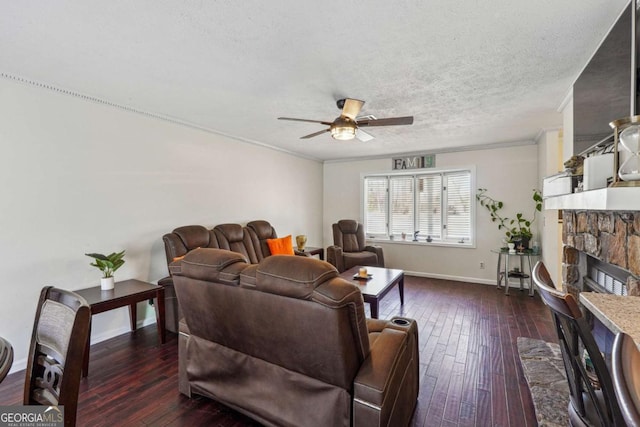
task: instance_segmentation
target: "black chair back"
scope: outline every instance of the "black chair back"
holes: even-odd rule
[[[546,268],[542,262],[538,262],[532,272],[533,279],[545,304],[550,308],[555,325],[570,390],[569,416],[571,425],[576,426],[625,426],[615,394],[610,374],[589,326],[573,296],[557,290],[554,285]]]
[[[42,289],[36,313],[32,335],[25,380],[23,404],[31,405],[64,406],[64,426],[75,426],[78,398],[85,348],[90,328],[90,307],[82,297],[72,292],[48,286]]]

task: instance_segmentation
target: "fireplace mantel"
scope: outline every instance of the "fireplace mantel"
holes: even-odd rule
[[[545,210],[594,210],[617,211],[640,211],[640,187],[619,187],[615,188],[605,188],[551,197],[544,199],[544,205]]]

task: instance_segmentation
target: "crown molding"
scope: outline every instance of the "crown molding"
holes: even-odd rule
[[[231,134],[177,118],[143,110],[109,101],[104,99],[63,88],[47,83],[9,74],[4,72],[0,72],[0,77],[14,82],[31,86],[80,99],[84,101],[102,105],[118,109],[124,111],[163,121],[231,139],[280,152],[300,158],[317,162],[322,163],[321,159],[308,156],[258,141]]]

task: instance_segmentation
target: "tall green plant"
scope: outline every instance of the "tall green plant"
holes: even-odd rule
[[[488,210],[492,222],[497,222],[499,230],[505,230],[506,238],[511,241],[520,238],[532,239],[531,225],[536,220],[536,213],[542,211],[542,197],[539,191],[534,188],[532,198],[534,205],[532,219],[527,219],[522,212],[517,212],[515,218],[510,218],[501,214],[504,204],[502,201],[498,201],[487,195],[488,190],[484,188],[479,188],[476,198],[480,204]]]
[[[84,254],[87,256],[94,258],[94,262],[89,265],[96,267],[103,272],[103,277],[106,278],[113,277],[113,273],[118,269],[125,263],[124,259],[125,250],[122,251],[116,254],[115,252],[108,255],[94,253]]]

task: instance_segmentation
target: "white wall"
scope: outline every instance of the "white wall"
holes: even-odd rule
[[[477,246],[473,249],[436,246],[419,246],[397,242],[380,244],[384,249],[386,265],[391,268],[400,268],[412,274],[492,284],[496,282],[496,271],[497,255],[490,251],[499,247],[504,236],[490,220],[488,212],[477,205]],[[538,186],[537,148],[534,144],[505,148],[441,154],[436,155],[437,168],[476,165],[476,187],[488,189],[491,196],[505,203],[505,215],[510,216],[521,210],[526,216],[531,216],[533,211],[532,190]],[[361,173],[391,171],[391,158],[348,162],[326,162],[324,166],[324,202],[323,237],[325,246],[333,244],[331,225],[339,219],[349,218],[362,220],[360,213]],[[480,262],[485,262],[485,269],[480,268]]]
[[[558,210],[544,210],[544,206],[541,217],[542,220],[538,224],[539,233],[541,237],[542,258],[550,274],[556,285],[561,283],[561,250],[562,246],[561,241],[561,226],[558,219]],[[554,130],[543,133],[538,141],[539,188],[542,188],[542,178],[558,173],[563,168],[562,164],[563,138],[560,131]]]
[[[189,224],[213,225],[226,222],[244,223],[256,219],[266,219],[272,223],[280,235],[307,234],[309,246],[322,244],[322,164],[284,153],[35,87],[0,79],[0,178],[3,183],[0,201],[0,258],[4,261],[0,273],[0,335],[11,341],[16,353],[13,371],[24,368],[37,300],[42,287],[49,284],[72,290],[98,285],[100,272],[89,265],[91,260],[84,253],[126,250],[126,264],[116,272],[116,280],[134,278],[155,282],[168,274],[161,236],[176,227]],[[92,341],[96,342],[128,330],[128,310],[123,308],[94,316]],[[153,310],[145,303],[139,306],[139,323],[154,322]]]

